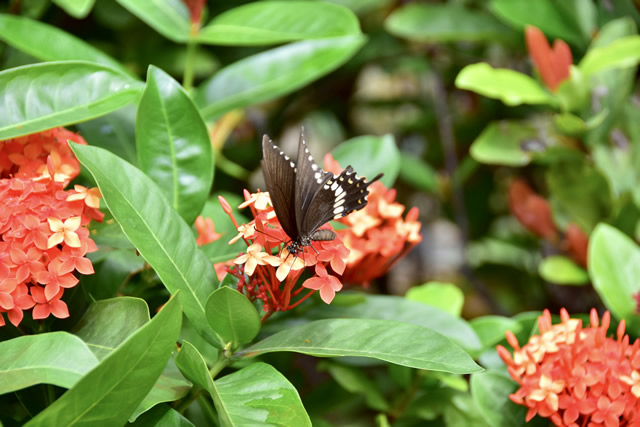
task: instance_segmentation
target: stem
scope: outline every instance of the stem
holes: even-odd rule
[[[215,153],[216,166],[229,175],[237,179],[245,181],[249,178],[251,172],[238,165],[225,157],[220,150]]]
[[[423,376],[418,372],[416,372],[411,385],[396,401],[394,405],[387,413],[396,418],[400,418],[411,402],[413,398],[418,391],[422,382]]]
[[[192,27],[192,34],[189,38],[187,42],[187,47],[185,69],[183,77],[183,86],[188,93],[193,87],[194,76],[195,56],[197,46],[197,42],[193,36],[193,25]]]
[[[180,400],[178,405],[174,409],[182,415],[186,410],[202,393],[203,389],[198,386],[194,386],[184,398]]]
[[[316,290],[310,290],[306,295],[296,302],[291,305],[287,308],[288,310],[291,309],[295,308],[297,306],[305,300],[316,292]]]
[[[230,360],[224,355],[224,351],[221,351],[218,356],[218,358],[215,363],[211,368],[209,371],[210,376],[211,374],[212,379],[216,377],[219,372],[223,369],[229,364],[230,364]]]

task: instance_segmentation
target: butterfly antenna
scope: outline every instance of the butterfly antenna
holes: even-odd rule
[[[254,224],[254,230],[260,233],[272,238],[281,242],[281,243],[285,243],[285,241],[280,239],[277,237],[269,234],[263,231],[260,231]]]

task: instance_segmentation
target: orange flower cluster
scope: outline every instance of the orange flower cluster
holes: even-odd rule
[[[508,198],[511,212],[528,230],[552,243],[557,243],[560,232],[556,227],[552,217],[551,207],[548,201],[534,192],[528,184],[523,179],[515,179],[510,184],[508,190]],[[588,237],[576,224],[570,223],[567,227],[564,241],[560,243],[560,247],[571,255],[573,259],[583,267],[587,267]]]
[[[233,262],[238,266],[228,269],[229,273],[239,278],[238,290],[245,293],[251,300],[259,299],[264,302],[263,308],[267,316],[276,311],[284,311],[292,309],[316,291],[320,291],[320,296],[325,303],[329,304],[342,286],[339,279],[328,271],[340,275],[344,272],[349,251],[339,237],[331,241],[313,242],[313,246],[305,247],[300,255],[294,256],[285,249],[289,239],[278,220],[267,192],[260,192],[252,194],[245,190],[245,201],[238,208],[250,207],[254,219],[248,224],[239,225],[234,217],[230,206],[222,196],[218,197],[223,209],[230,217],[239,234],[229,242],[231,244],[242,238],[248,246],[247,252],[237,257]],[[312,277],[304,281],[301,287],[295,287],[306,268],[314,267]],[[292,303],[292,299],[298,296],[305,288],[311,291]],[[331,225],[327,224],[321,228],[333,230]]]
[[[405,218],[401,218],[405,208],[402,204],[395,202],[396,193],[395,189],[388,189],[380,182],[375,182],[369,188],[368,202],[366,207],[338,220],[349,227],[336,231],[344,242],[345,246],[350,249],[347,265],[342,277],[343,282],[356,283],[368,286],[371,281],[383,275],[400,259],[422,240],[420,232],[421,224],[418,220],[419,212],[416,207],[411,208]],[[329,153],[324,158],[325,169],[335,174],[341,173],[342,169]]]
[[[0,179],[17,178],[26,178],[49,177],[49,172],[46,161],[50,157],[55,171],[54,180],[66,184],[79,173],[80,166],[69,146],[67,140],[86,145],[86,141],[80,136],[64,128],[60,127],[0,142]]]
[[[571,319],[564,308],[561,312],[561,323],[553,325],[549,311],[545,310],[538,320],[540,335],[535,335],[521,348],[514,334],[507,330],[506,339],[514,349],[513,357],[504,346],[497,346],[498,353],[506,364],[511,376],[521,387],[509,397],[512,401],[529,408],[525,420],[530,421],[536,414],[549,419],[557,426],[604,426],[608,427],[627,426],[640,426],[640,339],[630,345],[628,335],[624,335],[625,325],[624,319],[618,326],[616,339],[606,337],[610,321],[610,312],[605,312],[600,325],[596,310],[592,309],[590,316],[590,327],[583,328],[581,319]]]
[[[554,41],[553,47],[550,46],[543,32],[533,26],[527,26],[525,32],[525,37],[528,51],[539,73],[542,80],[551,91],[555,91],[562,82],[570,77],[570,67],[573,63],[572,53],[568,45],[562,40],[558,39]]]
[[[71,190],[63,190],[67,183],[79,173],[79,164],[68,147],[67,138],[86,144],[81,137],[62,128],[58,128],[28,136],[0,142],[0,231],[0,326],[5,325],[4,312],[15,327],[23,320],[23,311],[33,308],[32,315],[34,319],[44,319],[51,314],[59,318],[69,317],[67,306],[61,299],[64,289],[74,287],[79,282],[73,273],[90,274],[94,272],[92,264],[85,256],[87,252],[95,251],[96,247],[86,226],[92,218],[101,222],[103,215],[99,210],[99,190],[76,186]]]

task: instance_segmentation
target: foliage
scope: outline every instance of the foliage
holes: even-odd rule
[[[0,7],[0,425],[373,425],[441,425],[516,426],[549,418],[558,425],[591,418],[611,424],[636,420],[635,399],[640,398],[640,295],[640,111],[636,101],[640,14],[633,1],[484,0],[425,2],[382,0],[281,1],[129,0],[37,1],[11,0]],[[326,225],[338,238],[303,249],[300,258],[286,256],[286,235],[274,213],[260,173],[262,135],[269,133],[286,154],[293,154],[302,123],[311,152],[324,153],[324,169],[337,174],[350,164],[362,177],[385,176],[371,186],[367,207]],[[619,367],[575,360],[574,347],[597,358],[608,349],[619,349]],[[589,395],[589,414],[566,409],[567,400]],[[574,313],[590,313],[591,328],[567,314],[563,307]],[[626,410],[608,399],[625,395]],[[550,313],[562,312],[562,323],[554,325]],[[608,338],[609,320],[619,333]],[[583,362],[592,370],[581,376]]]

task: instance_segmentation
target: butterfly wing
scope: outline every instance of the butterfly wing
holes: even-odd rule
[[[299,144],[298,148],[297,165],[296,184],[295,193],[296,223],[300,236],[308,235],[303,232],[303,218],[308,215],[308,211],[311,203],[323,186],[333,175],[326,172],[315,163],[308,149],[304,136],[304,129],[301,129]],[[314,230],[306,230],[311,232]]]
[[[297,169],[295,164],[276,146],[273,143],[267,135],[264,135],[262,143],[263,156],[262,167],[267,189],[270,195],[271,201],[278,219],[287,235],[294,241],[298,240],[299,236],[296,220],[295,197],[296,173]]]
[[[378,175],[372,180],[367,182],[365,178],[357,175],[351,166],[349,166],[337,176],[330,174],[330,176],[317,192],[309,204],[302,221],[302,227],[298,227],[301,235],[310,234],[327,222],[334,219],[338,219],[345,216],[354,211],[359,210],[365,207],[367,203],[367,198],[369,193],[368,186],[380,178],[382,174]]]

